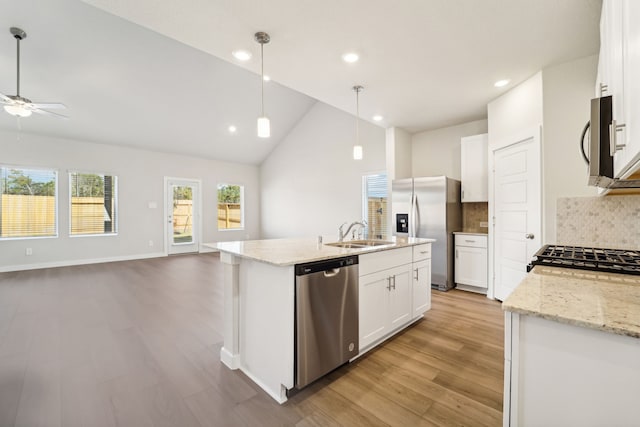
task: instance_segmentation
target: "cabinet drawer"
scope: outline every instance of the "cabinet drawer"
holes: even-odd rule
[[[487,248],[487,235],[463,234],[455,234],[455,246],[477,247],[482,248]]]
[[[359,255],[359,276],[363,276],[369,274],[402,265],[412,263],[412,247],[405,247],[403,248],[393,249]]]
[[[431,258],[431,244],[423,244],[421,245],[413,246],[413,260],[414,262]]]

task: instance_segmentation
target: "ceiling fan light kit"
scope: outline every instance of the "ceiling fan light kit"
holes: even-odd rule
[[[264,109],[264,81],[265,83],[264,74],[264,53],[263,55],[264,44],[269,43],[271,37],[265,32],[257,32],[254,36],[255,40],[260,44],[261,48],[261,115],[258,119],[257,124],[257,133],[258,137],[263,138],[270,138],[270,123],[269,119],[265,116]]]
[[[63,109],[67,107],[60,103],[34,103],[30,100],[20,95],[20,42],[28,36],[25,31],[16,27],[11,27],[10,32],[16,40],[17,44],[16,77],[16,95],[5,95],[0,92],[0,102],[7,113],[13,116],[20,117],[29,117],[34,112],[45,115],[53,116],[66,119],[67,117],[62,115],[53,113],[45,110],[42,108],[53,109]]]

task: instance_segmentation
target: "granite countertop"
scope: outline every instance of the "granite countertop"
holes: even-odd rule
[[[459,231],[453,232],[453,234],[470,235],[478,235],[487,236],[488,234],[488,232],[487,231],[467,230],[462,230],[464,231]]]
[[[350,249],[329,246],[325,244],[338,241],[334,238],[323,238],[324,244],[318,244],[318,238],[282,239],[256,240],[212,243],[203,245],[244,258],[255,260],[279,266],[288,266],[297,264],[341,257],[381,251],[435,242],[435,239],[415,238],[396,239],[395,237],[387,240],[394,242],[390,244],[363,248],[354,248]]]
[[[555,267],[536,266],[503,303],[503,310],[523,314],[536,316],[564,323],[596,329],[617,334],[640,338],[640,276],[589,271]]]

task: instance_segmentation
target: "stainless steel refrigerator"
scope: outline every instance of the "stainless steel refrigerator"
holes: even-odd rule
[[[432,245],[432,287],[444,291],[454,288],[454,247],[453,232],[462,230],[462,214],[460,198],[460,181],[443,176],[436,176],[393,180],[392,185],[392,225],[393,235],[400,237],[411,237],[432,238],[437,240]]]

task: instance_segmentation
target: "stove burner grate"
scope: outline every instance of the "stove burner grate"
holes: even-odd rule
[[[607,272],[640,275],[640,251],[617,249],[594,248],[560,245],[544,245],[534,256],[534,258],[527,268],[528,272],[536,265],[541,265],[562,267]]]

